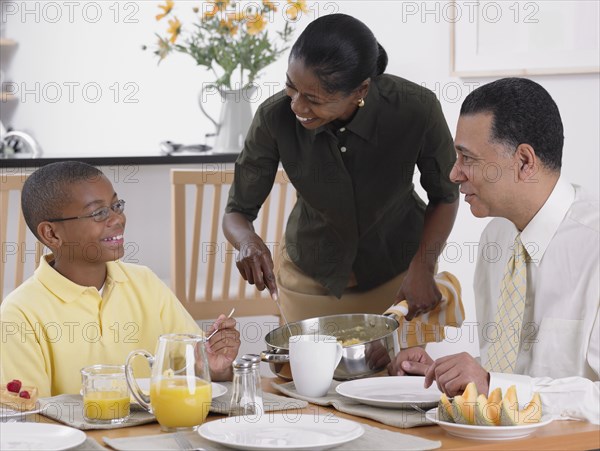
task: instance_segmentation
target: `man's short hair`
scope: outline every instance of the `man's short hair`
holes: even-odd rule
[[[491,140],[506,146],[514,151],[521,144],[530,144],[545,168],[557,171],[561,168],[563,144],[564,145],[563,126],[558,107],[548,92],[539,84],[531,80],[523,78],[504,78],[479,87],[468,95],[462,105],[460,115],[467,115],[481,113],[491,113],[493,117],[491,135]]]
[[[24,217],[29,228],[38,239],[37,227],[42,222],[49,219],[60,218],[63,214],[63,209],[72,201],[73,185],[80,182],[97,180],[104,175],[99,169],[85,163],[74,161],[67,161],[49,164],[42,167],[31,174],[24,183],[21,195],[21,204]]]

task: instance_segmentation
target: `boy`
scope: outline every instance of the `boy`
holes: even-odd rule
[[[98,168],[79,162],[61,162],[44,166],[33,173],[24,184],[21,201],[23,213],[28,226],[34,235],[53,252],[43,258],[33,276],[7,296],[0,307],[2,338],[0,358],[1,379],[4,383],[19,378],[24,384],[37,386],[41,397],[79,392],[81,384],[80,369],[91,364],[123,364],[129,352],[135,349],[154,351],[159,335],[169,333],[202,333],[200,328],[164,283],[149,268],[117,261],[124,255],[125,201],[119,199],[110,182]],[[235,329],[236,321],[221,315],[212,327],[219,330],[207,344],[208,357],[212,380],[231,380],[231,364],[240,347],[239,333]],[[136,374],[148,371],[141,362]]]

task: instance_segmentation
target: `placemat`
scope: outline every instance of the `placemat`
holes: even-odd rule
[[[93,424],[85,421],[83,415],[83,396],[78,395],[60,395],[48,398],[40,398],[41,414],[67,425],[81,430],[100,429],[113,429],[134,426],[149,423],[155,421],[155,417],[136,403],[131,403],[131,414],[126,422],[119,424]],[[305,401],[271,393],[263,393],[263,404],[266,412],[282,410],[299,409],[304,408],[309,404]],[[229,409],[232,382],[218,382],[227,388],[227,392],[221,396],[213,399],[209,412],[228,414]]]
[[[326,406],[332,406],[338,411],[354,415],[371,419],[384,424],[400,428],[408,428],[433,424],[425,418],[425,414],[413,409],[394,409],[377,407],[363,404],[355,400],[347,398],[337,393],[335,389],[341,382],[334,380],[328,392],[325,396],[316,398],[304,396],[297,393],[294,382],[279,384],[271,382],[272,387],[285,395],[319,405]]]
[[[263,393],[263,399],[264,411],[267,412],[295,409],[302,409],[308,406],[308,402],[304,400],[296,399],[272,393]],[[227,388],[227,393],[217,398],[213,399],[210,411],[227,415],[229,412],[230,402],[232,386],[232,382],[218,382]]]
[[[83,397],[78,394],[76,395],[60,395],[48,398],[40,398],[39,402],[43,410],[41,414],[67,425],[81,430],[100,429],[111,429],[127,427],[150,423],[155,421],[155,417],[140,407],[138,404],[132,403],[130,416],[126,421],[120,424],[93,424],[85,421],[83,415]]]
[[[386,430],[363,424],[365,433],[357,439],[341,445],[336,449],[351,450],[376,450],[380,451],[387,450],[409,451],[416,450],[429,450],[441,447],[441,442],[429,440],[403,433]],[[196,431],[181,433],[169,433],[154,435],[124,438],[113,438],[103,437],[104,443],[117,451],[158,450],[181,450],[185,448],[176,441],[176,434],[182,435],[192,448],[202,448],[208,451],[222,451],[231,449],[219,444],[214,443],[201,437]]]

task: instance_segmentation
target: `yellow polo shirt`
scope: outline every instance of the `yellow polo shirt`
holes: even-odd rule
[[[159,335],[169,333],[202,333],[200,328],[171,291],[148,267],[118,262],[107,262],[107,275],[101,296],[96,288],[77,285],[53,269],[48,262],[52,260],[52,255],[44,257],[34,275],[6,297],[0,307],[1,342],[0,347],[0,375],[2,383],[17,378],[25,385],[37,385],[41,397],[79,393],[81,386],[80,368],[94,364],[124,364],[129,351],[141,349],[154,353]],[[149,377],[149,368],[142,357],[135,364],[135,374],[139,377]]]

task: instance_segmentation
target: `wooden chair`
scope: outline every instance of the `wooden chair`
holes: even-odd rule
[[[14,174],[10,175],[0,173],[0,230],[1,246],[0,277],[0,301],[11,291],[22,283],[26,273],[31,274],[38,265],[42,255],[43,245],[35,239],[35,246],[29,246],[33,251],[29,251],[27,243],[32,241],[29,235],[33,236],[26,228],[26,224],[21,210],[20,195],[23,185],[27,177],[26,174],[18,175]],[[14,279],[14,284],[5,285],[6,273],[13,273]],[[32,263],[30,256],[35,257]]]
[[[232,307],[236,308],[235,316],[277,315],[278,311],[267,290],[260,292],[246,282],[240,275],[235,264],[235,249],[225,238],[221,229],[221,222],[230,186],[234,176],[233,170],[221,170],[217,171],[173,169],[171,173],[172,193],[172,246],[171,283],[175,294],[195,319],[215,318],[221,313],[227,314]],[[295,193],[281,169],[276,176],[274,187],[263,206],[254,225],[259,234],[270,248],[277,268],[286,218],[295,200]],[[186,187],[194,193],[191,199],[186,198]],[[189,218],[191,229],[186,229]],[[275,202],[277,207],[271,208]]]

